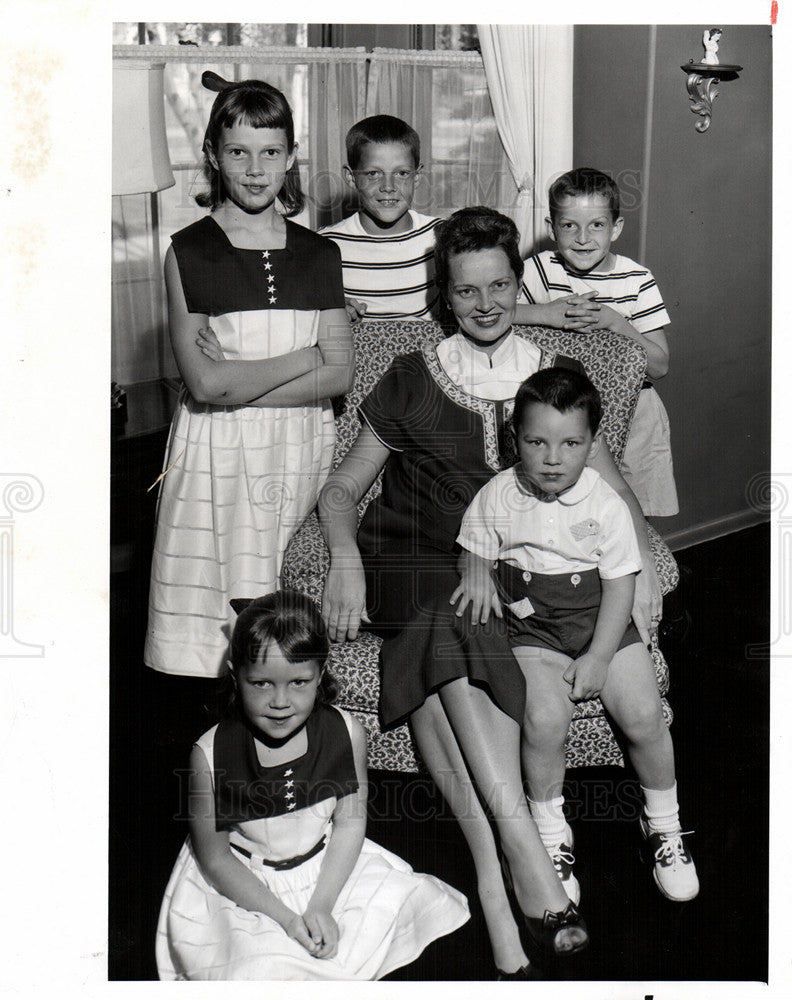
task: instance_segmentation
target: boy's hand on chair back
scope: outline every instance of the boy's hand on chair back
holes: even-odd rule
[[[351,323],[354,323],[360,320],[365,314],[367,310],[367,305],[361,301],[348,298],[345,299],[345,303],[347,314]]]

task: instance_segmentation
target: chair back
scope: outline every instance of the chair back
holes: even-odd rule
[[[617,464],[621,461],[635,407],[645,375],[646,355],[642,347],[630,339],[608,332],[586,335],[542,327],[515,326],[517,333],[536,344],[542,350],[542,367],[550,366],[558,354],[580,361],[588,375],[601,394],[603,405],[602,429],[610,450]],[[446,334],[440,324],[417,321],[384,321],[364,320],[353,327],[356,356],[355,385],[345,397],[336,421],[337,439],[333,467],[338,465],[357,437],[360,426],[357,408],[378,382],[395,357],[418,350],[427,341],[438,343]]]

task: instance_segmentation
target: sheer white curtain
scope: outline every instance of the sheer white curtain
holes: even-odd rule
[[[445,217],[455,210],[468,205],[483,204],[502,209],[510,202],[510,175],[489,95],[481,56],[476,52],[414,51],[377,48],[371,55],[365,114],[392,114],[410,123],[420,136],[425,176],[416,189],[414,207],[418,212]]]
[[[165,62],[166,130],[176,186],[155,196],[159,206],[159,232],[152,231],[149,195],[113,198],[113,336],[112,377],[121,384],[176,374],[165,322],[163,277],[152,268],[152,240],[158,238],[163,258],[173,233],[206,214],[195,202],[194,195],[203,188],[201,144],[215,94],[201,87],[201,72],[211,69],[227,80],[262,79],[283,91],[293,110],[300,168],[307,207],[296,220],[312,228],[341,217],[343,191],[341,167],[345,161],[344,138],[350,126],[365,115],[366,71],[367,53],[362,49],[309,49],[289,47],[216,46],[208,49],[189,46],[114,46],[114,58]]]
[[[521,249],[525,255],[544,234],[544,218],[547,212],[547,190],[556,176],[572,167],[573,87],[573,26],[535,25],[478,25],[482,57],[498,130],[511,168],[513,201],[510,212],[521,232]]]

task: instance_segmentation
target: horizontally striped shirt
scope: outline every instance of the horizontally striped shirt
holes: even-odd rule
[[[344,296],[366,303],[366,316],[382,319],[404,318],[430,320],[439,294],[434,282],[434,229],[441,220],[421,215],[409,210],[412,226],[407,232],[391,235],[372,235],[366,232],[357,213],[335,225],[323,228],[320,233],[334,241],[342,251]]]
[[[647,333],[665,326],[671,322],[655,280],[650,271],[627,257],[616,255],[613,269],[606,272],[594,270],[583,276],[569,269],[562,257],[555,251],[547,250],[526,259],[522,291],[528,303],[537,304],[546,303],[570,294],[581,294],[594,290],[597,294],[597,302],[609,305],[628,320],[639,333]]]

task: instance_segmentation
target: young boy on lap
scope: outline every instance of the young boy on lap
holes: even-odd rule
[[[528,693],[523,732],[523,767],[529,790],[529,805],[543,842],[570,897],[577,904],[581,890],[572,870],[573,835],[563,815],[564,744],[576,702],[598,696],[623,733],[645,797],[640,829],[653,856],[654,880],[666,898],[683,902],[698,895],[698,878],[679,823],[672,739],[664,721],[653,662],[630,620],[636,574],[642,567],[631,518],[625,503],[586,463],[600,445],[601,404],[598,392],[584,374],[563,368],[547,368],[523,382],[514,401],[513,426],[520,462],[491,479],[476,496],[464,516],[457,541],[466,552],[462,578],[452,597],[460,614],[470,602],[473,620],[485,623],[491,611],[506,620],[514,653],[525,675]]]
[[[420,141],[416,132],[401,119],[388,115],[377,115],[362,120],[352,127],[346,137],[347,163],[344,168],[345,182],[358,194],[358,213],[319,231],[339,245],[342,256],[344,287],[348,314],[353,322],[363,316],[378,319],[409,319],[430,320],[439,296],[434,280],[434,229],[440,219],[417,213],[411,209],[416,182],[421,172]]]

